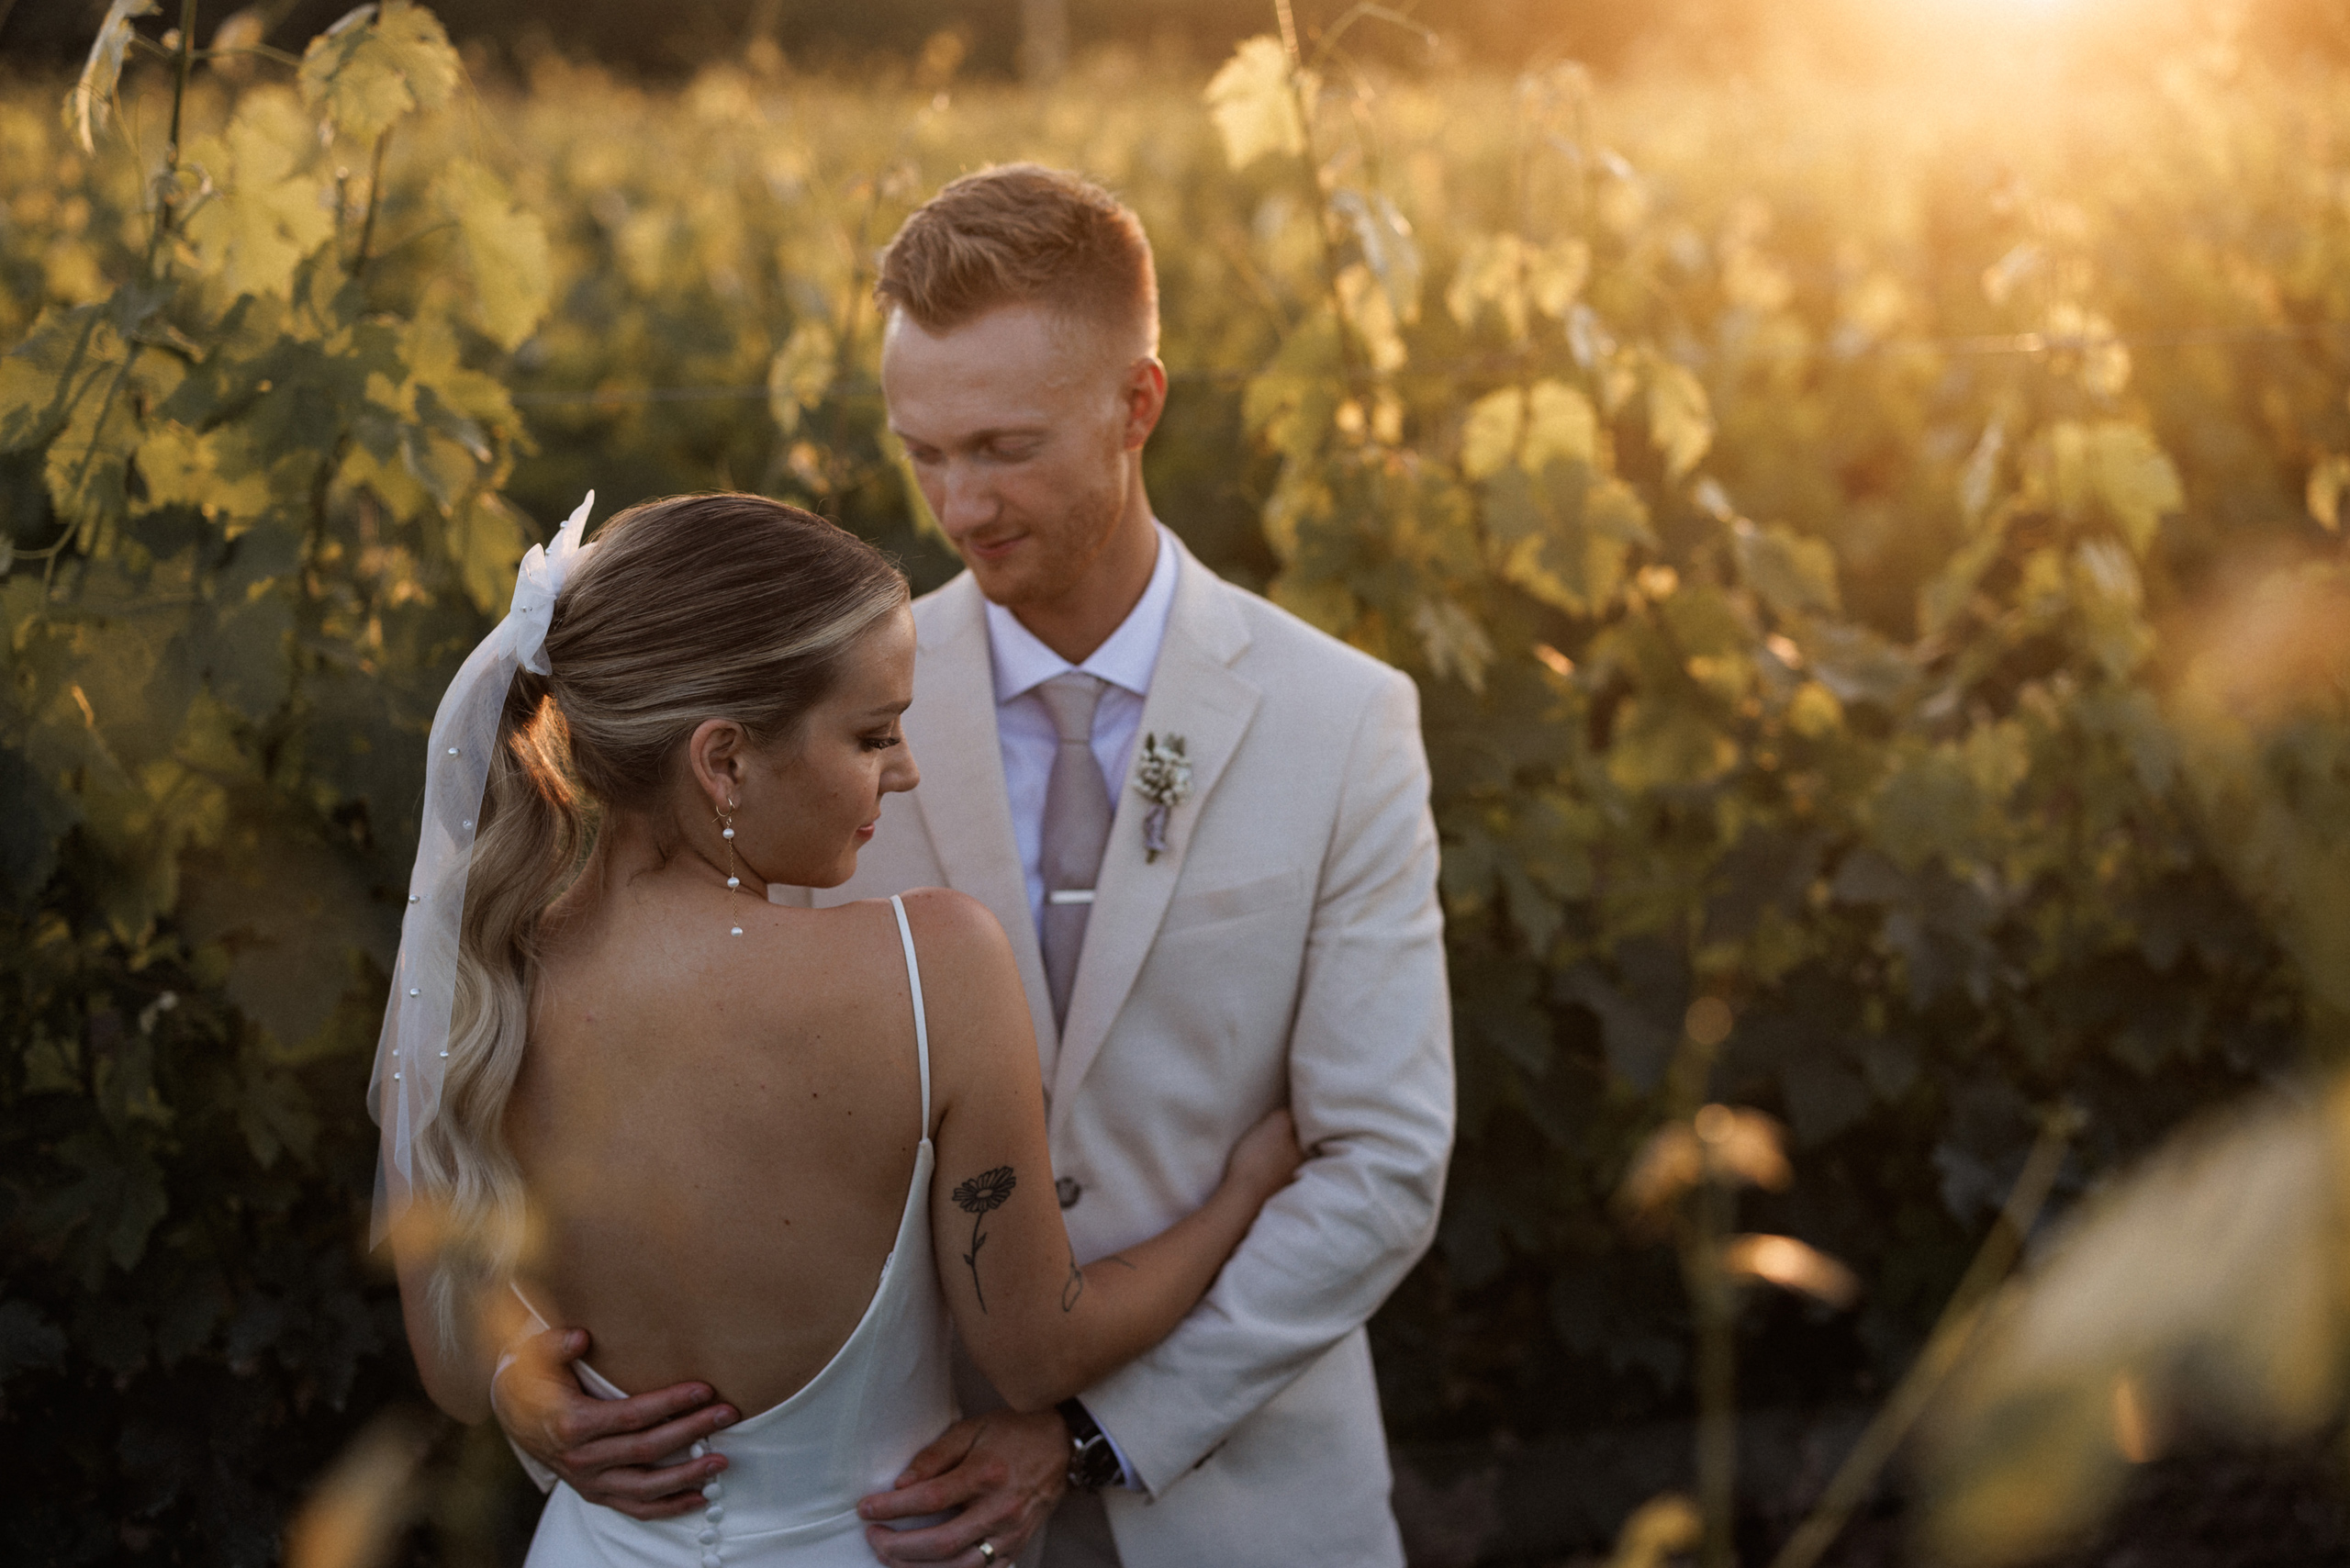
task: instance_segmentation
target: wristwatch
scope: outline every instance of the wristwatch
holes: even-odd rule
[[[1066,1477],[1070,1489],[1094,1493],[1121,1479],[1122,1467],[1110,1441],[1080,1401],[1073,1396],[1056,1406],[1071,1440],[1071,1457]]]

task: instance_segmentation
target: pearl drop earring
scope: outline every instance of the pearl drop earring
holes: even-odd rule
[[[728,864],[725,886],[730,892],[742,887],[734,845],[736,835],[732,816],[739,802],[730,797],[725,807],[715,813],[715,818],[721,828],[721,836],[726,846]],[[736,924],[731,927],[730,935],[739,936],[744,934],[743,926]]]

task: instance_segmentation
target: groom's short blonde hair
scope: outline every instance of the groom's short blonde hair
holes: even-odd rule
[[[1004,304],[1036,304],[1103,332],[1123,350],[1155,355],[1158,335],[1157,285],[1150,244],[1136,214],[1111,193],[1080,175],[1028,162],[994,166],[955,179],[908,218],[882,255],[876,292],[888,308],[901,309],[927,332],[943,333]]]

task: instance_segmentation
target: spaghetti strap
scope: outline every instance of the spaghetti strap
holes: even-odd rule
[[[925,1012],[921,977],[909,920],[901,896],[893,894],[890,899],[903,946],[912,1003],[921,1084],[922,1134],[924,1140],[929,1139],[931,1126],[931,1074]]]

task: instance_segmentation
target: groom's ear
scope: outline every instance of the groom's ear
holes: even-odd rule
[[[1166,404],[1168,382],[1165,367],[1155,355],[1145,355],[1132,362],[1127,370],[1120,394],[1125,421],[1125,444],[1128,451],[1139,449],[1147,441],[1163,413]]]

